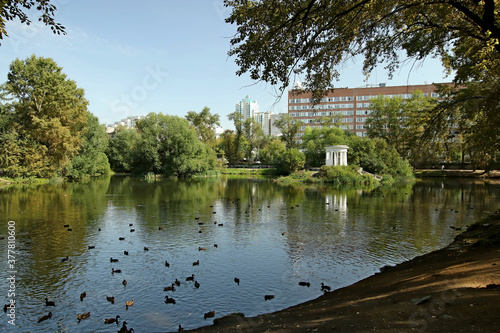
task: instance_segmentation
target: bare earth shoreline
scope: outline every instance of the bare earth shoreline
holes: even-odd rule
[[[382,273],[376,274],[350,286],[327,293],[314,300],[277,312],[250,318],[235,315],[216,320],[214,325],[202,327],[188,332],[386,332],[498,332],[500,325],[500,214],[497,212],[486,219],[479,222],[455,238],[454,242],[445,248],[417,258],[393,267],[386,268]]]

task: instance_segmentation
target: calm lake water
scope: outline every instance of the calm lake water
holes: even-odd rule
[[[337,190],[330,187],[288,187],[275,184],[271,180],[228,178],[181,181],[163,180],[151,183],[128,177],[112,177],[84,183],[63,183],[32,187],[12,187],[0,189],[0,256],[1,297],[5,304],[9,299],[7,254],[9,221],[15,221],[15,286],[16,314],[15,327],[7,323],[7,316],[0,323],[0,329],[8,328],[21,332],[116,332],[120,326],[104,324],[104,318],[119,316],[138,332],[161,332],[176,331],[179,324],[188,329],[211,324],[213,319],[203,319],[204,312],[215,311],[215,318],[236,312],[251,316],[283,309],[320,296],[322,282],[334,289],[349,285],[376,272],[384,265],[393,265],[447,245],[458,232],[450,227],[464,227],[498,209],[500,205],[500,184],[463,180],[431,180],[370,190]],[[162,290],[177,279],[181,282],[174,292]],[[90,317],[77,323],[77,314],[89,311]],[[51,319],[37,324],[38,318],[52,311]],[[56,307],[45,307],[44,298],[55,301]],[[175,298],[176,304],[165,304],[165,295]],[[200,287],[185,279],[193,274]],[[127,310],[124,302],[132,299],[135,303]],[[310,287],[298,286],[299,281],[309,281]],[[115,296],[114,305],[107,301],[105,296]],[[266,294],[275,295],[275,299],[264,301]],[[80,301],[80,295],[84,291],[87,297]],[[111,274],[113,268],[123,272]],[[240,285],[234,282],[235,277],[240,278]],[[128,282],[125,288],[122,283],[125,278]],[[68,261],[60,261],[68,255]]]

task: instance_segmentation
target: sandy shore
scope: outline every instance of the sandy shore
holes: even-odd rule
[[[455,238],[454,242],[447,247],[393,267],[386,268],[383,272],[372,276],[350,286],[327,293],[317,299],[277,312],[250,318],[237,315],[216,319],[214,325],[202,327],[189,332],[374,332],[498,332],[500,325],[500,214],[497,213],[484,220],[479,222]]]

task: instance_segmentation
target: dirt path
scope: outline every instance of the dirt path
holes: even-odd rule
[[[496,214],[477,224],[464,233],[458,236],[452,244],[444,249],[416,258],[408,262],[385,269],[383,273],[377,274],[350,286],[326,294],[316,299],[278,312],[250,318],[234,316],[216,320],[216,324],[196,329],[191,332],[371,332],[497,332],[500,327],[500,214]]]

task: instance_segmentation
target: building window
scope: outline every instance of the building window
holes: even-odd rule
[[[356,120],[356,122],[365,122],[365,118],[363,118],[357,117]]]

